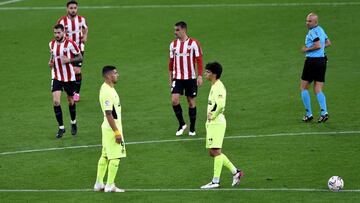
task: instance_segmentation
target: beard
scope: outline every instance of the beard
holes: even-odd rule
[[[68,13],[71,17],[75,17],[77,14],[77,12],[70,12]]]
[[[64,38],[64,37],[63,35],[62,37],[58,37],[54,38],[57,40],[55,41],[62,42]]]

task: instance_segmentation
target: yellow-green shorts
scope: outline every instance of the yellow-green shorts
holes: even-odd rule
[[[113,130],[110,128],[102,128],[102,155],[103,157],[107,157],[107,159],[116,159],[126,157],[126,151],[124,137],[123,138],[123,143],[121,144],[119,144],[115,142],[115,138]]]
[[[212,124],[206,123],[206,148],[222,148],[222,145],[225,133],[226,127],[226,123],[210,123]]]

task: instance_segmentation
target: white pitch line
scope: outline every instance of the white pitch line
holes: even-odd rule
[[[330,135],[353,134],[360,134],[360,131],[344,131],[340,132],[310,132],[290,133],[286,133],[264,134],[255,135],[233,136],[225,136],[224,139],[239,139],[254,138],[277,137],[295,136],[314,135],[319,135],[326,136]],[[101,147],[100,143],[97,145],[89,145],[71,146],[67,147],[49,148],[36,149],[24,150],[16,151],[2,152],[1,151],[0,156],[9,155],[28,153],[40,152],[51,151],[58,151],[62,150],[71,149],[88,148]],[[162,143],[164,143],[181,142],[186,141],[193,141],[206,140],[204,139],[206,138],[203,137],[199,138],[181,138],[177,139],[159,140],[142,141],[126,142],[126,145],[153,144]]]
[[[300,188],[224,188],[209,190],[190,188],[172,188],[174,189],[166,188],[158,188],[154,189],[125,189],[126,192],[188,192],[199,191],[203,192],[216,191],[257,191],[284,192],[331,192],[330,190],[326,189],[322,189]],[[93,189],[0,189],[0,192],[13,192],[17,193],[24,192],[93,192]],[[360,189],[348,189],[346,190],[342,190],[339,192],[344,192],[355,193],[360,192]]]
[[[214,8],[225,7],[230,8],[265,7],[291,7],[314,6],[355,6],[360,5],[360,2],[321,2],[317,3],[253,3],[231,4],[185,4],[163,5],[123,5],[115,6],[117,5],[111,6],[81,6],[80,9],[146,9],[169,8]],[[0,10],[64,10],[64,6],[48,6],[40,7],[36,6],[34,7],[0,7]]]
[[[8,1],[0,2],[0,6],[9,4],[18,2],[23,1],[25,0],[10,0]]]

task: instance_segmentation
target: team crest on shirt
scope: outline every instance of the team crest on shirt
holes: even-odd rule
[[[105,101],[105,106],[108,107],[110,106],[110,101],[108,100]]]

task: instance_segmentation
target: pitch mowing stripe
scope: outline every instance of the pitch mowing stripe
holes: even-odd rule
[[[8,1],[0,2],[0,6],[9,4],[18,2],[23,1],[25,0],[10,0]]]
[[[200,192],[217,191],[262,191],[269,192],[267,191],[274,192],[331,192],[330,190],[326,189],[322,189],[300,188],[223,188],[208,190],[210,189],[199,189],[185,188],[171,189],[167,188],[161,189],[163,188],[158,188],[156,189],[125,189],[125,192],[191,192],[202,191]],[[0,189],[0,192],[12,192],[16,193],[27,192],[93,192],[93,190],[91,189]],[[339,192],[343,192],[356,193],[360,192],[360,189],[349,189],[347,190],[342,190]]]
[[[224,139],[238,139],[255,138],[278,137],[296,136],[313,135],[329,136],[330,135],[353,134],[360,134],[360,131],[344,131],[340,132],[312,132],[290,133],[285,133],[267,134],[236,136],[225,136]],[[49,148],[38,149],[22,150],[18,151],[2,152],[1,151],[0,156],[9,155],[19,154],[30,153],[38,152],[55,151],[70,149],[92,148],[97,147],[101,147],[100,143],[97,145],[91,145],[71,146],[67,147]],[[194,141],[205,140],[205,138],[204,137],[198,138],[181,138],[181,137],[177,139],[161,140],[139,141],[130,142],[126,142],[126,145],[153,144],[162,143],[164,143],[181,142],[186,141]]]
[[[164,5],[123,5],[115,6],[117,5],[111,6],[81,6],[80,9],[147,9],[168,8],[216,8],[223,7],[232,8],[236,8],[261,7],[292,7],[315,6],[355,6],[360,5],[360,2],[319,2],[317,3],[254,3],[232,4],[186,4]],[[64,6],[52,6],[38,7],[1,7],[0,10],[64,10]]]

